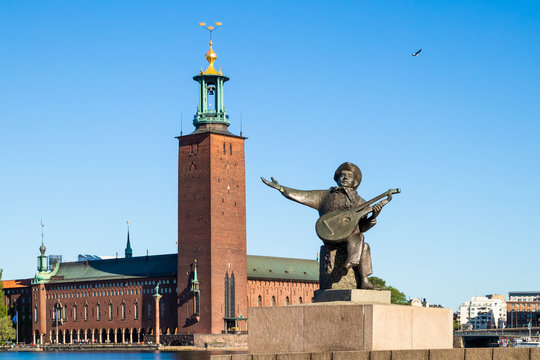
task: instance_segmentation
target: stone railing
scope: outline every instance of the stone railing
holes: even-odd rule
[[[215,355],[211,356],[211,360],[540,360],[540,348],[468,348],[464,349],[415,350],[375,351],[341,351],[317,353],[264,354],[252,354]]]

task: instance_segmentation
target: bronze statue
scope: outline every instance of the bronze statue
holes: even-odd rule
[[[334,175],[334,179],[338,186],[325,190],[318,190],[304,191],[286,187],[281,185],[273,178],[269,181],[261,177],[265,184],[278,190],[287,198],[318,210],[320,216],[316,226],[317,234],[325,244],[332,246],[346,244],[347,252],[347,258],[343,267],[340,272],[345,275],[352,268],[357,268],[360,274],[360,280],[357,286],[362,289],[377,289],[368,278],[372,273],[372,266],[369,246],[364,240],[364,233],[376,224],[376,219],[382,209],[392,198],[392,194],[399,193],[399,189],[390,190],[367,202],[355,192],[362,179],[361,171],[356,165],[349,162],[345,162],[339,166]],[[384,197],[387,198],[373,205],[371,205]]]

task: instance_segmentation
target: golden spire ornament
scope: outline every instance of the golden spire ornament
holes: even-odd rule
[[[212,46],[213,45],[212,38],[212,32],[222,25],[222,23],[221,22],[217,22],[216,21],[215,26],[208,25],[204,22],[200,22],[199,24],[202,28],[203,27],[209,31],[210,35],[210,43],[209,41],[210,48],[206,54],[205,57],[209,64],[208,68],[203,72],[203,74],[208,75],[208,74],[213,75],[219,75],[221,71],[221,69],[220,68],[220,72],[216,71],[216,70],[213,65],[214,63],[217,59],[217,54],[213,51]]]

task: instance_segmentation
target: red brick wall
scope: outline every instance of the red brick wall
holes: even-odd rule
[[[209,134],[197,134],[179,137],[178,196],[178,319],[179,333],[209,333],[211,329],[211,321],[208,315],[201,317],[198,322],[194,317],[194,308],[190,282],[193,269],[194,258],[198,258],[198,276],[201,294],[200,303],[200,313],[209,315],[211,311],[210,282],[210,240],[211,236],[210,217],[210,143]]]
[[[162,294],[160,305],[165,311],[161,313],[160,322],[161,333],[174,333],[177,329],[176,284],[174,277],[151,278],[122,280],[98,281],[94,282],[56,283],[34,286],[33,290],[41,289],[41,291],[33,291],[33,309],[37,304],[39,311],[39,322],[33,321],[33,331],[38,330],[40,334],[44,334],[43,342],[47,343],[55,340],[51,333],[56,330],[56,323],[54,319],[54,304],[67,305],[67,316],[59,324],[58,329],[63,332],[87,334],[89,340],[94,333],[94,339],[99,340],[97,333],[104,330],[116,332],[123,331],[128,333],[135,330],[139,333],[143,330],[147,333],[155,331],[155,301],[153,297],[155,282],[161,281],[160,290]],[[112,321],[109,318],[109,304],[112,304],[113,314]],[[138,318],[135,318],[135,303],[138,303]],[[122,304],[125,304],[125,317],[122,319]],[[100,316],[99,321],[97,314],[97,304],[100,304]],[[85,305],[88,305],[88,318],[85,318]],[[147,316],[149,304],[151,308],[151,317]],[[74,314],[75,308],[77,314],[76,319]],[[85,339],[83,334],[79,339]],[[128,340],[129,335],[123,339]]]
[[[289,299],[289,304],[300,304],[300,297],[302,303],[311,303],[314,293],[314,291],[319,289],[319,285],[318,282],[307,282],[279,280],[248,280],[249,287],[248,289],[249,307],[266,306],[272,306],[272,296],[275,300],[274,306],[280,306],[287,305],[287,296]],[[261,297],[261,301],[259,303],[259,296]]]
[[[226,272],[234,272],[236,283],[236,315],[242,314],[247,317],[247,268],[246,247],[244,139],[239,137],[208,133],[183,136],[179,138],[179,211],[178,274],[179,296],[178,324],[181,333],[221,333],[224,329],[224,281]],[[200,284],[200,320],[191,319],[193,312],[193,299],[190,292],[190,275],[194,258],[198,258],[198,272]]]

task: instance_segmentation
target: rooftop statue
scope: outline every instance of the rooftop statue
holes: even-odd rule
[[[362,180],[362,173],[354,163],[346,162],[339,166],[334,175],[334,179],[338,186],[325,190],[318,190],[304,191],[282,186],[272,177],[270,182],[266,178],[261,178],[265,184],[280,191],[282,195],[289,199],[318,210],[320,217],[317,222],[316,227],[317,234],[324,244],[321,250],[321,264],[320,281],[321,289],[328,288],[343,288],[378,289],[370,282],[369,277],[373,272],[369,245],[365,241],[364,233],[373,227],[382,209],[392,198],[392,194],[400,193],[400,189],[391,189],[368,201],[360,197],[356,190]],[[347,275],[350,269],[355,269],[354,283],[338,286],[333,285]],[[336,266],[338,261],[336,254],[345,247],[346,255],[340,266]],[[323,251],[328,259],[323,259]]]

